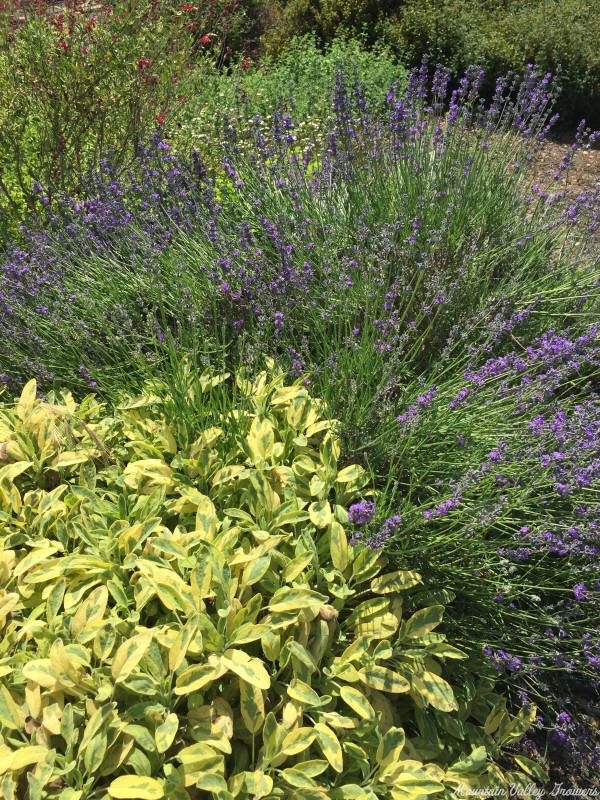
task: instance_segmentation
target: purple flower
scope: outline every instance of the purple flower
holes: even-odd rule
[[[572,591],[574,596],[576,600],[582,600],[586,599],[587,595],[587,588],[585,583],[579,583],[574,586]]]
[[[350,523],[359,526],[368,524],[374,516],[375,512],[375,504],[373,501],[365,500],[360,500],[362,501],[352,504],[348,509],[348,516]]]

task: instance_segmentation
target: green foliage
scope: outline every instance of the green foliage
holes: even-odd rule
[[[12,2],[0,8],[0,226],[12,232],[37,195],[33,182],[39,182],[50,201],[63,190],[76,191],[85,172],[100,165],[100,159],[110,152],[118,164],[125,165],[152,128],[165,122],[185,100],[182,85],[187,75],[216,57],[221,63],[229,43],[241,46],[240,38],[250,25],[244,21],[248,13],[220,0],[201,5],[202,9],[165,0],[143,0],[132,5],[123,0],[93,9],[80,0],[72,0],[59,10],[36,10],[23,15]]]
[[[504,746],[520,739],[536,714],[533,706],[511,719],[501,698],[463,672],[453,687],[442,675],[442,663],[465,658],[437,632],[444,610],[421,586],[420,574],[404,570],[385,573],[385,557],[347,541],[345,505],[367,486],[367,474],[355,464],[338,469],[339,441],[323,406],[298,383],[287,387],[270,366],[253,381],[237,377],[238,400],[182,446],[167,392],[158,384],[109,412],[91,395],[77,405],[69,394],[37,399],[35,382],[28,383],[16,405],[5,404],[0,415],[0,505],[3,522],[0,555],[0,671],[0,790],[5,800],[27,797],[90,800],[106,798],[191,800],[195,798],[350,798],[404,800],[432,795],[450,796],[457,787],[497,787],[496,794],[528,780],[518,770],[504,772],[493,762]],[[228,375],[189,375],[189,402],[215,409],[211,396],[227,385]]]
[[[284,0],[271,6],[271,23],[263,35],[262,43],[267,53],[284,53],[290,38],[308,33],[314,33],[322,43],[331,42],[339,32],[364,35],[366,43],[371,44],[375,43],[378,20],[393,11],[397,4],[391,0]]]
[[[598,99],[600,92],[600,55],[597,44],[600,38],[600,20],[591,0],[548,0],[523,3],[519,0],[407,0],[398,16],[387,18],[380,28],[381,38],[410,63],[418,63],[425,53],[433,60],[449,65],[458,75],[470,64],[476,63],[486,67],[490,80],[511,70],[521,72],[526,63],[535,63],[542,69],[560,73],[563,90],[558,106],[563,121],[568,124],[577,123],[582,116],[595,125],[599,124]]]
[[[451,66],[455,74],[461,74],[469,64],[483,64],[491,75],[489,89],[494,78],[511,70],[521,73],[526,63],[536,63],[543,69],[560,72],[564,89],[559,104],[560,114],[566,124],[574,124],[583,116],[595,125],[600,124],[598,97],[600,93],[600,55],[597,44],[600,38],[600,21],[594,0],[416,0],[408,0],[398,3],[387,0],[289,0],[269,5],[269,24],[262,38],[263,47],[268,54],[284,54],[291,37],[313,32],[322,44],[330,42],[339,33],[363,36],[366,44],[385,43],[409,65],[418,64],[426,53],[434,61]]]
[[[235,63],[226,74],[215,68],[191,74],[184,86],[189,100],[172,120],[167,120],[166,129],[175,149],[186,153],[194,145],[206,156],[223,140],[223,116],[227,114],[228,124],[246,128],[258,114],[264,121],[263,134],[268,134],[268,121],[276,110],[286,108],[298,123],[295,132],[299,146],[314,145],[324,133],[331,110],[331,100],[336,73],[341,70],[347,75],[359,77],[370,108],[382,108],[390,83],[404,81],[405,71],[388,49],[380,44],[368,51],[361,40],[337,37],[325,47],[319,47],[315,35],[309,34],[286,42],[285,50],[276,57],[264,56],[255,64],[242,61]]]

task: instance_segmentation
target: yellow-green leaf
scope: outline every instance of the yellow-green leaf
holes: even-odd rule
[[[10,771],[15,772],[34,764],[42,764],[46,759],[50,751],[46,747],[35,745],[29,745],[18,749],[9,754],[3,751],[0,757],[0,774]]]
[[[308,776],[296,767],[291,767],[282,770],[281,775],[288,784],[296,788],[303,789],[312,789],[317,787],[317,783],[312,778]]]
[[[363,668],[358,672],[360,680],[368,686],[375,689],[391,693],[403,693],[410,690],[410,684],[408,680],[402,676],[388,668],[376,665]]]
[[[235,673],[243,680],[259,689],[266,690],[270,688],[271,682],[270,677],[261,660],[257,658],[248,656],[244,651],[232,649],[228,649],[225,653],[222,659],[223,666]]]
[[[321,705],[321,699],[317,692],[313,689],[309,685],[294,677],[287,688],[288,696],[302,705],[307,708],[315,707]]]
[[[3,481],[11,482],[30,467],[32,466],[32,462],[28,461],[17,461],[0,468],[0,483],[5,482]]]
[[[385,594],[403,591],[413,587],[421,582],[421,575],[413,571],[399,571],[388,573],[373,579],[371,583],[371,590],[377,594]]]
[[[117,682],[121,681],[128,677],[148,650],[152,641],[153,635],[152,631],[148,630],[135,635],[121,644],[117,650],[113,659],[111,670],[113,678]]]
[[[348,686],[343,686],[340,691],[341,696],[345,703],[364,719],[374,719],[375,713],[373,708],[363,693],[354,687]]]
[[[237,644],[235,645],[246,644],[258,640],[270,632],[270,626],[263,624],[243,623],[240,627],[233,631],[227,643],[230,645]]]
[[[346,534],[342,525],[337,520],[332,519],[329,527],[330,537],[330,550],[333,566],[337,569],[343,572],[349,564],[349,548]]]
[[[394,779],[394,785],[391,792],[393,800],[416,800],[430,794],[434,794],[444,790],[444,785],[433,777],[424,769],[420,769],[416,766],[410,766],[402,770]]]
[[[406,621],[404,630],[405,636],[412,638],[422,637],[436,628],[441,623],[445,608],[441,605],[435,605],[420,610],[416,612]]]
[[[449,683],[439,676],[432,672],[428,671],[419,672],[411,675],[412,690],[422,697],[428,704],[441,711],[450,712],[458,709],[458,705],[455,698],[452,688]]]
[[[196,515],[196,530],[202,533],[203,538],[207,541],[212,541],[216,535],[217,525],[217,514],[215,506],[209,497],[204,495],[198,499],[198,503]]]
[[[240,682],[240,711],[245,724],[249,732],[253,734],[257,733],[263,725],[265,718],[264,700],[262,690],[242,679]]]
[[[25,419],[28,412],[32,409],[36,402],[37,398],[37,384],[35,379],[32,379],[27,382],[22,391],[16,409],[17,416],[21,419]]]
[[[301,727],[293,730],[286,735],[281,746],[281,753],[285,755],[295,755],[302,752],[308,748],[317,737],[317,732],[316,728],[308,727]]]
[[[163,785],[157,780],[151,777],[132,775],[123,775],[113,780],[108,788],[108,794],[116,800],[160,800],[165,796]]]
[[[269,420],[265,418],[261,419],[255,417],[251,425],[247,438],[247,442],[250,453],[254,459],[266,459],[272,454],[274,443],[274,432],[273,427]]]
[[[271,562],[271,558],[270,554],[266,554],[250,561],[244,570],[242,577],[242,584],[245,585],[250,586],[261,580],[269,569]]]
[[[270,794],[273,789],[273,779],[260,770],[256,770],[253,772],[245,772],[245,782],[248,790],[255,800],[265,797]]]
[[[327,500],[321,500],[311,503],[308,510],[310,521],[318,528],[325,528],[330,524],[332,517],[332,513],[330,505]]]
[[[82,451],[64,451],[57,456],[51,463],[52,469],[60,469],[75,465],[84,463],[90,460],[91,456],[89,454]]]
[[[195,664],[187,668],[178,676],[174,693],[177,695],[183,695],[198,691],[211,682],[224,674],[228,670],[220,661],[217,663]]]
[[[336,477],[337,483],[362,482],[365,478],[366,474],[363,468],[356,464],[353,464],[341,470]]]
[[[391,766],[395,766],[398,762],[406,741],[404,730],[398,727],[392,727],[385,733],[378,746],[376,753],[376,760],[382,771]]]
[[[159,753],[164,753],[171,747],[177,732],[179,725],[179,719],[178,715],[174,713],[170,713],[162,723],[156,728],[155,735],[156,748]]]
[[[284,588],[277,591],[273,596],[269,605],[269,611],[276,613],[291,611],[295,611],[314,606],[319,607],[328,602],[328,597],[312,590],[299,588]]]
[[[286,582],[292,582],[297,576],[301,574],[306,567],[314,560],[314,554],[309,551],[300,554],[290,561],[286,566],[283,572],[283,580]]]
[[[317,734],[319,743],[323,754],[334,770],[340,773],[343,771],[343,752],[339,741],[333,730],[323,723],[317,723],[314,727]]]

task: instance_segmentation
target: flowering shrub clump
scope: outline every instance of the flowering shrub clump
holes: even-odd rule
[[[81,0],[68,0],[59,7],[36,1],[7,0],[0,5],[0,164],[3,170],[0,185],[0,241],[4,239],[7,227],[13,235],[26,210],[34,207],[36,182],[40,182],[52,200],[64,190],[80,193],[82,176],[110,150],[116,165],[122,167],[130,161],[140,140],[145,139],[153,124],[163,126],[187,99],[185,86],[190,73],[201,71],[203,62],[219,56],[222,62],[228,47],[244,28],[244,13],[240,3],[215,0],[198,4],[183,4],[167,0],[142,0],[133,5],[122,1],[94,4]]]

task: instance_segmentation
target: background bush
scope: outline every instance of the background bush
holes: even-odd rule
[[[322,43],[331,41],[336,32],[346,30],[355,35],[364,34],[369,45],[377,41],[387,44],[409,67],[419,63],[424,55],[429,55],[433,63],[442,63],[451,67],[456,77],[472,63],[486,66],[489,81],[487,89],[491,94],[495,78],[512,70],[520,72],[525,64],[534,63],[544,70],[560,72],[563,88],[558,107],[565,126],[574,126],[584,117],[595,126],[600,125],[600,57],[597,46],[600,35],[600,22],[596,5],[592,0],[464,0],[407,0],[401,4],[382,2],[329,3],[316,0],[295,0],[279,4],[279,12],[263,36],[263,44],[267,52],[282,52],[291,36],[313,31]]]
[[[336,74],[341,71],[351,80],[359,80],[370,109],[384,111],[386,91],[392,83],[405,81],[406,72],[388,48],[378,44],[368,51],[359,40],[337,37],[325,47],[321,47],[313,33],[287,41],[285,50],[276,57],[263,56],[256,62],[247,59],[232,63],[226,74],[215,65],[190,74],[186,84],[188,100],[174,115],[166,120],[165,134],[176,150],[186,154],[192,146],[197,148],[206,161],[220,160],[226,130],[234,128],[240,131],[251,125],[258,115],[263,119],[263,134],[268,135],[269,121],[277,110],[294,117],[294,134],[298,148],[314,146],[326,133],[330,113]],[[238,144],[244,145],[243,135]]]
[[[38,184],[51,202],[60,191],[78,192],[82,176],[110,151],[113,162],[121,167],[134,157],[137,146],[150,128],[165,121],[186,98],[185,79],[192,72],[213,61],[222,66],[234,48],[242,49],[242,36],[251,34],[248,5],[217,0],[197,5],[146,0],[133,4],[119,1],[94,7],[80,0],[71,0],[59,8],[8,2],[0,6],[0,231],[14,233],[26,210],[33,209]]]

